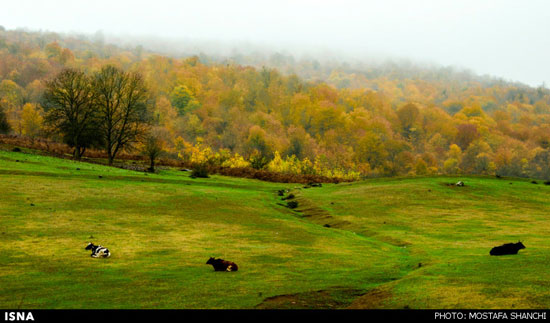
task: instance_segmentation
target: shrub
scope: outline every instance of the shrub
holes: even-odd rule
[[[209,178],[208,169],[206,165],[200,164],[192,168],[191,178]]]
[[[264,169],[269,164],[270,160],[266,157],[259,154],[254,154],[249,158],[249,162],[253,169],[260,170]]]
[[[298,202],[296,201],[289,201],[288,203],[287,201],[287,206],[292,209],[297,208],[298,206]]]
[[[284,200],[288,200],[293,199],[295,198],[294,194],[290,193],[292,194],[290,194],[286,197],[282,198]]]

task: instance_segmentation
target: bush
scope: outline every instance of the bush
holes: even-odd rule
[[[254,154],[249,158],[249,162],[253,169],[260,170],[264,169],[268,165],[270,161],[269,158],[266,157],[261,155],[262,154]]]
[[[292,209],[294,209],[298,207],[298,202],[296,201],[289,201],[288,203],[287,201],[287,206]]]
[[[292,194],[290,194],[286,197],[282,198],[282,200],[288,200],[293,199],[295,198],[294,194],[290,193]]]
[[[192,168],[191,178],[209,178],[208,169],[205,165],[198,165]]]

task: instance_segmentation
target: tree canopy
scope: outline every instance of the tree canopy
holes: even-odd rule
[[[535,88],[444,68],[427,69],[395,65],[361,66],[300,60],[282,54],[274,58],[242,55],[235,60],[204,56],[177,58],[152,53],[142,48],[125,49],[100,42],[61,36],[56,34],[0,30],[0,105],[12,133],[24,136],[47,135],[46,128],[57,127],[62,130],[61,140],[75,148],[75,157],[79,157],[90,146],[104,147],[111,162],[119,152],[129,148],[145,133],[143,121],[150,120],[153,127],[163,130],[163,150],[184,160],[297,172],[316,172],[324,175],[349,177],[455,173],[495,174],[547,178],[550,174],[550,91],[543,87]],[[98,121],[83,127],[83,120],[90,117]]]

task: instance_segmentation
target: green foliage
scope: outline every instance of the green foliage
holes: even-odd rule
[[[249,157],[249,161],[252,168],[260,170],[265,168],[270,162],[269,158],[256,151]]]
[[[173,106],[178,110],[179,115],[185,115],[192,112],[201,106],[200,104],[189,89],[185,85],[176,86],[172,91],[170,97],[171,95],[171,102]]]

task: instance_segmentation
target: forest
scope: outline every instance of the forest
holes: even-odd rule
[[[0,133],[28,140],[32,143],[42,140],[62,143],[71,148],[76,159],[95,150],[105,152],[110,164],[122,152],[150,157],[152,164],[160,156],[198,167],[249,168],[284,174],[307,174],[347,180],[387,176],[407,176],[443,174],[476,174],[550,179],[550,91],[543,85],[537,88],[445,67],[422,67],[391,63],[368,65],[320,62],[314,59],[299,59],[278,53],[266,58],[247,55],[221,58],[204,54],[182,57],[153,52],[138,46],[124,48],[84,36],[6,29],[0,26]],[[92,117],[78,144],[64,122],[54,92],[63,88],[58,82],[69,74],[79,76],[89,98],[85,104]],[[116,115],[126,116],[125,129],[118,137],[109,137],[115,127],[107,125],[113,116],[106,112],[117,103],[133,107]],[[109,96],[117,79],[134,86],[132,91]],[[128,93],[140,92],[137,99]]]

